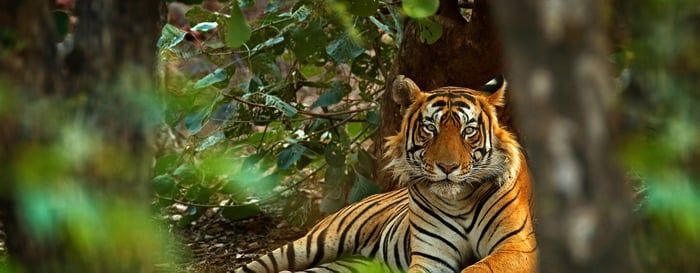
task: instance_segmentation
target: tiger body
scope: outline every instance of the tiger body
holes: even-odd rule
[[[387,157],[392,160],[387,167],[405,187],[391,192],[370,196],[331,215],[319,222],[303,237],[287,244],[236,270],[236,272],[270,272],[291,271],[326,272],[353,272],[352,268],[365,260],[344,257],[348,255],[357,255],[382,261],[385,271],[433,272],[535,272],[537,253],[531,213],[531,183],[525,159],[514,137],[498,124],[495,107],[503,105],[505,81],[499,77],[482,88],[488,92],[462,88],[448,87],[424,93],[409,79],[400,77],[393,88],[395,100],[407,108],[399,134],[387,139]]]

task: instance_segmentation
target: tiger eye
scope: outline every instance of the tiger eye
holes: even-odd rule
[[[465,137],[470,136],[471,136],[476,133],[476,128],[474,127],[467,127],[466,129],[465,127],[464,133]]]

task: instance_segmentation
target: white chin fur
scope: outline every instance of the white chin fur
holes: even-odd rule
[[[431,182],[429,187],[430,191],[439,196],[449,198],[453,198],[460,194],[464,189],[465,191],[464,185],[460,183],[448,182],[442,181],[444,182]]]

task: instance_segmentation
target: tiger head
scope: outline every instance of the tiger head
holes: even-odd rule
[[[462,192],[465,185],[477,183],[496,183],[500,185],[513,180],[520,167],[519,146],[512,134],[500,126],[496,114],[496,107],[503,106],[506,83],[502,76],[498,76],[478,90],[454,87],[445,87],[427,92],[422,92],[412,80],[399,75],[392,88],[394,100],[405,109],[399,133],[386,139],[386,156],[390,161],[387,167],[401,184],[414,183],[428,183],[432,191],[441,194]]]

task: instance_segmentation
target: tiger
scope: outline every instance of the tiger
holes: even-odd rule
[[[397,190],[373,195],[346,207],[320,221],[303,237],[287,244],[239,268],[234,272],[362,272],[356,269],[375,260],[380,261],[381,272],[535,272],[537,268],[537,251],[532,212],[533,207],[531,179],[523,152],[514,135],[498,122],[495,108],[504,106],[507,82],[501,74],[478,89],[444,87],[424,92],[410,79],[400,74],[395,80],[390,91],[394,101],[402,107],[403,117],[398,134],[386,138],[385,155],[389,162],[386,168],[402,186]]]

